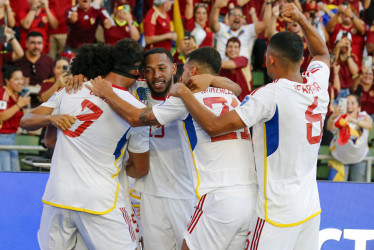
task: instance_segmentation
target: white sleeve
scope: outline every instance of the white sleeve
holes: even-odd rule
[[[257,123],[261,122],[265,122],[269,120],[274,116],[276,109],[276,104],[273,86],[269,86],[273,84],[269,84],[254,92],[253,95],[247,95],[239,107],[238,106],[235,110],[247,127],[251,127]]]
[[[310,74],[309,77],[313,77],[319,83],[325,84],[323,85],[326,87],[328,87],[330,73],[330,69],[324,62],[315,60],[316,61],[311,61],[309,65],[308,66],[307,70],[305,73]]]
[[[135,128],[131,127],[129,133],[130,134],[128,138],[129,139],[128,150],[133,153],[143,153],[149,151],[149,128],[148,126],[146,127],[137,127]]]
[[[186,119],[188,115],[188,112],[182,100],[182,99],[174,97],[169,97],[166,101],[161,104],[152,106],[153,113],[160,124],[164,125],[175,120],[180,119]]]
[[[59,114],[59,109],[62,98],[65,92],[64,88],[59,91],[56,91],[47,101],[41,104],[41,106],[48,107],[48,108],[52,108],[54,109],[52,114]]]

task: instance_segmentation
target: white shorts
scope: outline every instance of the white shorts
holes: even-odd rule
[[[251,228],[245,250],[265,250],[270,249],[287,250],[291,249],[298,250],[315,250],[319,249],[319,237],[320,215],[318,215],[298,226],[288,227],[277,227],[256,216],[255,215],[251,222]]]
[[[195,199],[191,200],[174,199],[159,197],[145,194],[141,194],[140,210],[141,209],[140,217],[144,249],[151,250],[170,250],[181,249],[183,240],[183,233],[188,223],[192,213],[195,202]]]
[[[38,238],[40,249],[72,249],[77,246],[83,250],[85,245],[89,249],[121,249],[132,250],[136,248],[136,239],[135,234],[131,225],[131,219],[122,203],[117,205],[115,209],[108,213],[103,215],[97,215],[60,208],[44,204],[40,227],[38,233]]]
[[[222,249],[231,249],[235,250],[244,248],[250,225],[251,217],[254,213],[254,209],[256,202],[257,189],[248,187],[229,187],[205,194],[200,200],[196,208],[193,216],[184,234],[184,238],[190,250],[201,249],[213,249],[217,250]]]

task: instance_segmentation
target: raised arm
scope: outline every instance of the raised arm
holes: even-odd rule
[[[141,109],[135,107],[121,98],[113,91],[112,86],[110,82],[103,79],[100,76],[91,81],[92,87],[88,85],[84,85],[96,95],[105,98],[108,104],[116,114],[129,123],[132,127],[147,126],[157,125],[161,125],[157,120],[152,111],[152,107],[148,107]]]
[[[268,24],[266,27],[265,32],[265,37],[270,39],[273,35],[277,33],[276,29],[276,25],[277,19],[280,13],[279,7],[278,3],[274,3],[276,4],[272,7],[272,14]]]
[[[269,25],[272,15],[272,6],[271,2],[267,1],[265,4],[265,8],[263,17],[263,21],[257,22],[255,24],[255,30],[256,34],[259,34],[265,31],[267,25]]]
[[[11,9],[10,2],[9,0],[5,0],[5,3],[4,1],[6,8],[6,14],[8,21],[8,26],[13,28],[14,27],[16,23],[12,8]]]
[[[301,28],[306,40],[310,53],[313,58],[312,60],[318,60],[324,62],[329,68],[330,62],[330,58],[328,50],[325,43],[314,27],[310,23],[304,15],[298,9],[293,3],[288,3],[283,5],[283,16],[286,22],[298,22]]]
[[[49,7],[49,0],[42,0],[43,5],[45,9],[48,21],[49,24],[52,29],[56,29],[58,27],[59,23],[57,19],[51,11]]]
[[[186,0],[185,11],[185,19],[188,20],[193,18],[193,0]]]
[[[217,0],[213,6],[209,17],[209,21],[210,27],[214,33],[216,33],[220,30],[219,19],[219,15],[220,9],[226,6],[227,6],[229,0]]]

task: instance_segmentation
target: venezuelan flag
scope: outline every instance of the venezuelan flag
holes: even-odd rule
[[[330,172],[329,170],[328,180],[333,181],[344,181],[345,175],[344,164],[336,160],[331,160],[327,162],[330,167]]]
[[[181,17],[180,9],[179,4],[179,0],[175,0],[174,2],[173,9],[173,30],[176,34],[177,33],[178,38],[176,42],[176,46],[183,40],[184,36],[184,32],[183,23]]]

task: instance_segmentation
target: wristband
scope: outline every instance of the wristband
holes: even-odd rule
[[[9,43],[12,42],[13,39],[14,41],[15,37],[13,37],[8,40]]]
[[[271,0],[270,2],[266,2],[266,5],[268,5],[272,4]]]
[[[348,56],[346,57],[348,58],[352,58],[352,55]]]

